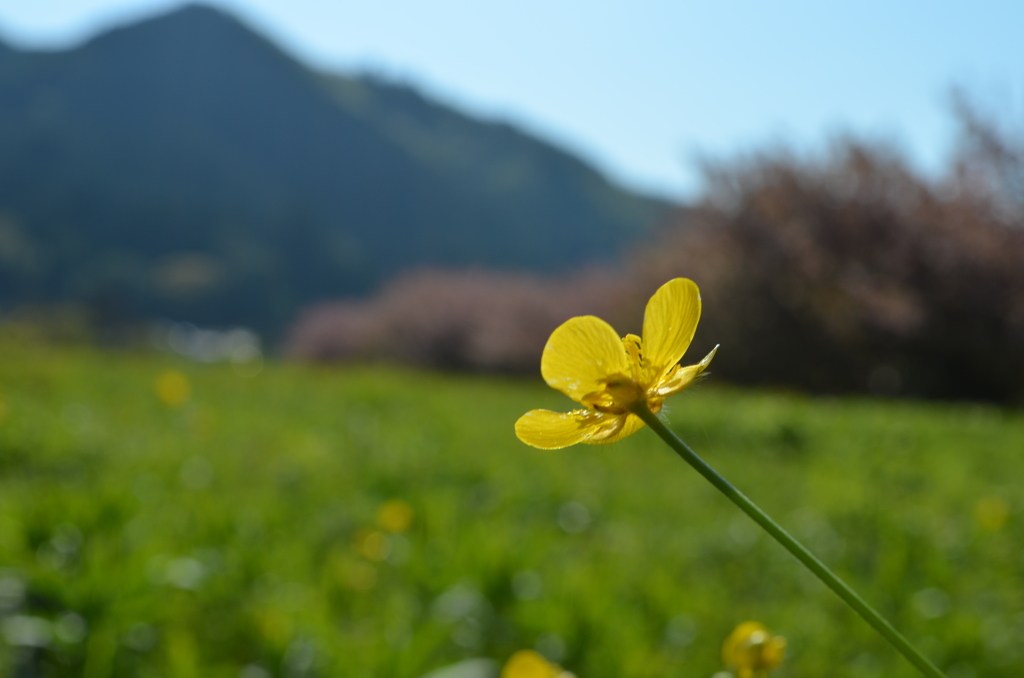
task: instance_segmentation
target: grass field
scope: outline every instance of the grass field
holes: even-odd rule
[[[314,369],[270,364],[257,375],[240,376],[229,366],[200,366],[162,358],[4,343],[0,353],[0,675],[183,678],[294,676],[411,678],[471,656],[503,660],[517,648],[536,647],[582,678],[709,677],[720,669],[720,643],[738,622],[756,618],[789,639],[789,655],[776,677],[915,677],[915,670],[647,430],[617,444],[544,452],[521,445],[511,430],[516,417],[531,407],[566,409],[570,402],[540,382],[426,374],[385,368]],[[818,554],[954,678],[1018,678],[1024,674],[1024,414],[975,405],[927,405],[740,391],[716,385],[712,379],[668,403],[671,425],[703,456]],[[168,370],[180,371],[187,381],[162,379],[163,402],[154,386]]]

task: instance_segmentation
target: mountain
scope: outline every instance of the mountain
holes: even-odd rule
[[[105,32],[75,49],[36,53],[0,46],[0,310],[27,303],[76,302],[123,315],[172,318],[213,325],[244,324],[274,334],[301,306],[319,299],[365,293],[398,271],[421,266],[474,266],[550,272],[612,258],[665,214],[669,205],[620,189],[578,158],[506,124],[476,120],[429,99],[413,89],[366,76],[344,77],[310,70],[226,13],[204,6],[188,6],[168,14]]]

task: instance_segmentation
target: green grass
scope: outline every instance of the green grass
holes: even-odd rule
[[[0,355],[0,675],[236,678],[246,665],[260,665],[274,676],[414,677],[466,657],[506,658],[515,649],[540,645],[581,678],[708,677],[720,669],[720,643],[737,623],[754,618],[789,638],[790,653],[776,677],[914,677],[915,670],[647,430],[617,444],[544,452],[525,447],[513,437],[514,419],[531,407],[567,408],[569,401],[540,382],[444,376],[381,368],[315,369],[270,365],[256,376],[240,376],[227,366],[199,366],[151,356],[129,356],[5,343]],[[668,402],[672,425],[700,454],[820,556],[953,678],[1019,678],[1024,662],[1024,501],[1024,415],[976,405],[933,405],[748,392],[715,386],[713,380]],[[383,502],[397,497],[413,507],[413,524],[405,534],[365,539]],[[179,409],[163,406],[153,384],[168,368],[186,373],[193,395]]]

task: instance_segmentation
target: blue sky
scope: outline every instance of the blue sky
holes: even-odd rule
[[[458,0],[382,0],[354,2],[322,0],[216,0],[211,3],[234,12],[300,58],[319,67],[340,71],[370,70],[411,83],[470,112],[510,120],[591,160],[615,179],[643,190],[684,197],[699,185],[694,159],[701,155],[720,158],[782,141],[802,149],[821,148],[832,135],[851,132],[895,141],[921,166],[934,171],[948,151],[953,129],[946,103],[950,86],[961,85],[1024,121],[1024,2],[1017,0],[961,2],[921,1],[802,2],[797,0],[697,2],[518,0],[514,3]],[[58,47],[74,43],[104,27],[182,4],[167,0],[8,0],[0,4],[0,35],[19,46]]]

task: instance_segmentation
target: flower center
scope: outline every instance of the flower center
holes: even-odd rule
[[[645,398],[644,389],[631,377],[621,374],[615,374],[605,380],[605,385],[603,389],[586,395],[579,401],[588,408],[598,412],[620,415],[629,412],[631,407]]]

